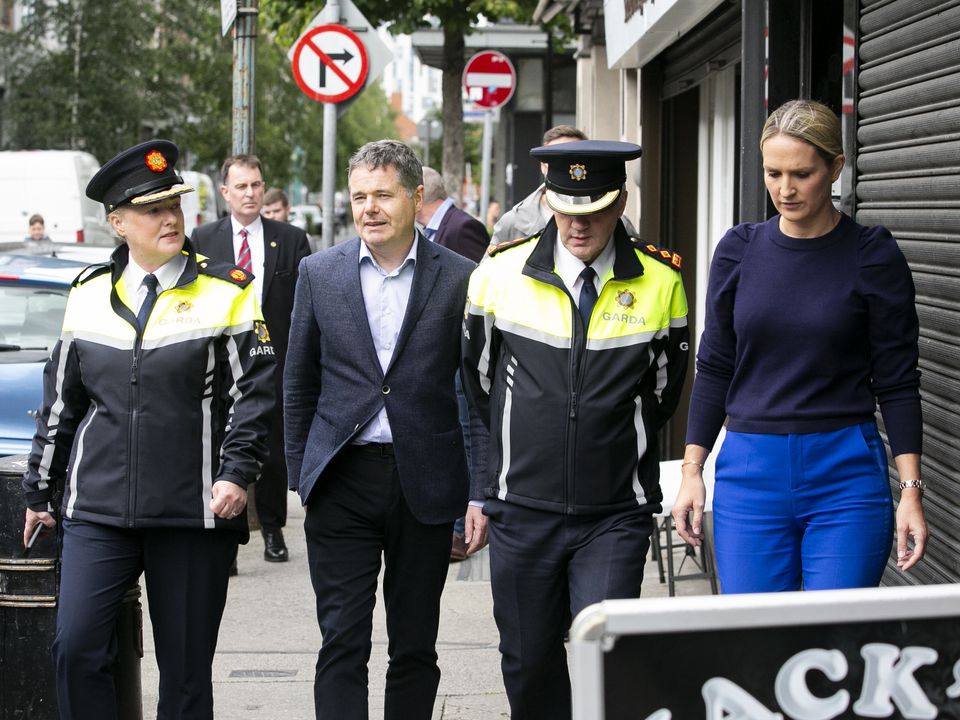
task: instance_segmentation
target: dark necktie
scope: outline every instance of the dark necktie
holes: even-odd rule
[[[436,228],[424,228],[423,232],[427,240],[432,242],[434,237],[436,233]]]
[[[141,306],[137,316],[138,325],[142,333],[157,298],[158,278],[152,274],[148,274],[143,278],[143,283],[147,288],[147,294]]]
[[[252,272],[252,260],[250,247],[248,243],[248,237],[249,233],[246,228],[242,228],[239,232],[242,240],[237,259],[237,266],[249,273]]]
[[[578,307],[582,322],[585,335],[589,324],[590,318],[598,297],[597,291],[594,282],[596,275],[595,270],[587,265],[581,273],[582,285],[580,290],[579,303]]]

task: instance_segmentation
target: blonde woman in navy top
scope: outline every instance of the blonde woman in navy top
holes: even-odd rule
[[[922,429],[918,361],[918,325],[911,272],[893,236],[883,227],[863,227],[833,207],[830,188],[844,166],[839,119],[828,107],[814,101],[794,100],[774,111],[764,126],[760,142],[766,188],[779,214],[765,222],[743,224],[730,229],[717,246],[710,271],[705,326],[697,357],[697,373],[692,394],[681,489],[672,513],[678,532],[689,544],[700,545],[705,492],[701,469],[725,421],[728,432],[717,457],[713,507],[718,575],[723,592],[754,592],[877,586],[893,544],[894,517],[885,450],[874,417],[879,405],[900,480],[900,498],[895,517],[897,565],[906,572],[922,558],[927,536],[920,475]]]

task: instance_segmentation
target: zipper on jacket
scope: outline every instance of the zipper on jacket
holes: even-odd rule
[[[582,384],[586,353],[586,336],[587,328],[582,326],[578,309],[570,291],[565,291],[570,301],[572,316],[572,329],[569,370],[570,394],[569,413],[566,436],[567,452],[567,460],[564,475],[564,505],[567,510],[571,509],[575,476],[576,450],[576,426],[578,415],[578,398]]]
[[[140,357],[142,350],[143,330],[137,327],[137,334],[134,343],[130,382],[130,414],[128,436],[128,506],[127,525],[131,529],[134,525],[138,471],[138,450],[136,442],[139,422],[139,371]]]

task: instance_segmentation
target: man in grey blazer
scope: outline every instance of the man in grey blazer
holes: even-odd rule
[[[348,179],[350,201],[359,237],[302,260],[296,293],[284,379],[286,450],[290,481],[306,508],[305,529],[311,578],[317,598],[317,616],[323,638],[316,669],[314,693],[317,719],[368,717],[367,661],[371,651],[372,616],[382,555],[385,561],[383,588],[389,641],[384,714],[386,720],[429,720],[440,677],[435,647],[441,594],[446,577],[453,521],[467,510],[465,539],[474,553],[486,543],[486,520],[480,509],[481,490],[470,486],[453,381],[460,365],[460,338],[467,283],[474,264],[445,248],[429,242],[415,229],[414,218],[422,203],[423,185],[421,163],[406,145],[388,139],[364,145],[350,160]]]

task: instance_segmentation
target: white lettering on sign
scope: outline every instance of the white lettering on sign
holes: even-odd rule
[[[860,697],[853,706],[854,712],[863,717],[890,717],[893,713],[893,701],[904,720],[934,720],[938,715],[938,710],[929,701],[912,674],[920,667],[935,663],[939,654],[931,648],[911,646],[906,647],[901,651],[895,646],[883,643],[871,643],[863,646],[861,654],[865,661],[864,681]]]
[[[858,718],[888,718],[894,716],[908,720],[936,720],[939,711],[929,700],[913,675],[919,668],[936,663],[938,656],[936,650],[927,647],[909,646],[902,649],[886,643],[869,643],[860,648],[864,662],[864,677],[860,696],[852,708]],[[850,706],[850,694],[842,689],[825,699],[814,695],[807,684],[807,676],[812,671],[821,672],[829,681],[838,682],[846,678],[849,668],[845,655],[839,650],[809,649],[798,653],[786,661],[777,674],[774,691],[780,708],[790,720],[831,720],[844,714]],[[705,706],[704,720],[784,720],[784,715],[770,710],[736,683],[723,677],[712,677],[704,683],[701,692]],[[946,691],[948,698],[960,697],[960,660],[953,667],[954,682]],[[672,720],[670,709],[661,708],[649,716],[645,720]]]
[[[778,674],[775,683],[775,693],[780,707],[787,715],[795,720],[827,720],[837,717],[845,711],[850,701],[850,694],[845,690],[841,690],[829,698],[820,698],[811,693],[806,681],[807,673],[812,670],[820,671],[831,681],[840,681],[847,675],[848,667],[844,654],[838,650],[811,649],[796,654],[783,665]]]
[[[948,698],[954,699],[960,696],[960,659],[953,665],[953,671],[954,683],[945,691]]]
[[[783,720],[783,715],[769,711],[748,693],[734,683],[724,678],[715,677],[710,679],[703,685],[702,692],[705,703],[706,711],[705,716],[706,720]]]

